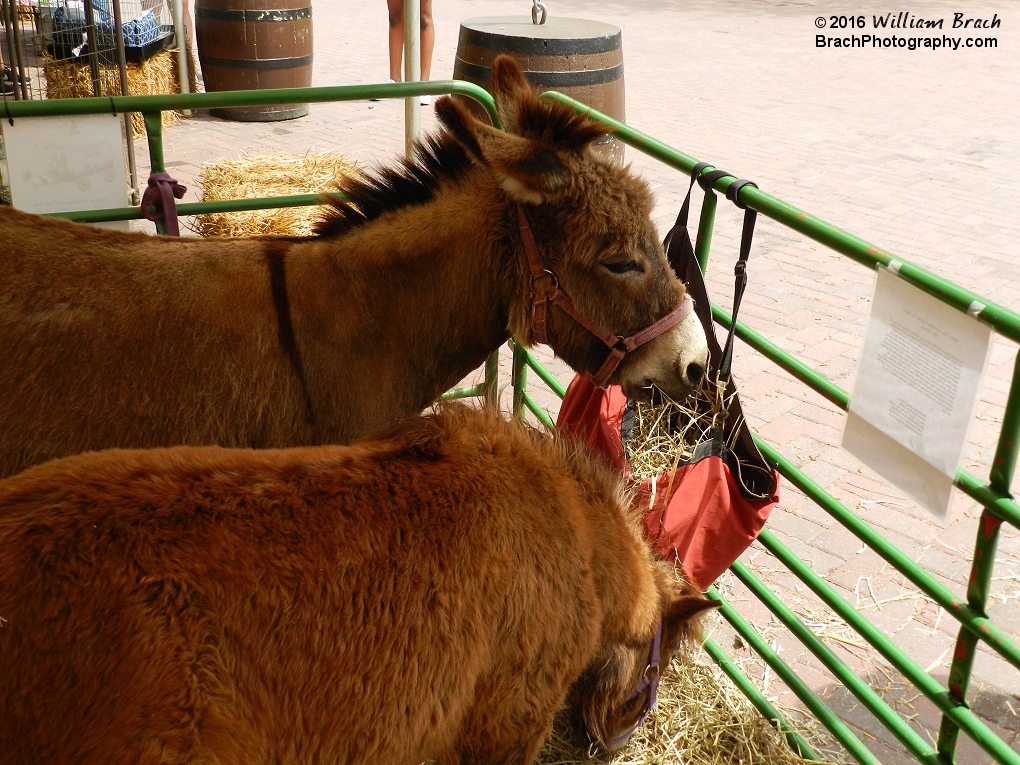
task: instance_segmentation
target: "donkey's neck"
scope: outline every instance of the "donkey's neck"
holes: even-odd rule
[[[289,257],[288,274],[298,346],[306,366],[313,407],[323,414],[321,439],[346,441],[420,410],[475,369],[509,337],[507,329],[510,302],[518,289],[510,256],[506,201],[496,186],[482,178],[469,178],[455,188],[442,191],[429,204],[403,208],[335,240],[323,240]],[[343,411],[342,395],[360,402],[358,411]],[[330,421],[355,423],[351,432],[334,431]],[[351,377],[355,370],[367,370],[360,380]]]

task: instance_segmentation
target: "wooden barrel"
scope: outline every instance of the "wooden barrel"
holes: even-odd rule
[[[497,55],[508,54],[515,58],[531,84],[543,91],[556,90],[620,121],[625,119],[624,79],[621,30],[615,26],[585,19],[549,17],[545,24],[537,25],[527,16],[481,17],[465,20],[461,25],[453,78],[475,83],[489,90],[492,64]],[[607,137],[597,143],[597,150],[622,163],[624,145]],[[466,98],[461,102],[478,103]]]
[[[252,90],[311,86],[313,45],[311,0],[196,0],[195,13],[197,46],[206,91]],[[263,106],[213,109],[211,114],[227,119],[243,121],[274,121],[292,119],[309,114],[309,104],[284,104]]]

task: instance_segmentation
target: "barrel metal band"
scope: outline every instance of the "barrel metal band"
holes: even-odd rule
[[[622,32],[607,35],[587,37],[549,39],[545,38],[520,37],[484,31],[462,26],[460,34],[460,42],[467,45],[472,45],[482,49],[510,53],[545,54],[552,55],[605,53],[620,50],[622,46]]]
[[[534,86],[557,88],[605,84],[623,79],[623,63],[613,67],[594,70],[568,71],[561,72],[529,71],[524,72],[526,79]],[[490,81],[492,68],[469,63],[458,58],[455,65],[456,69],[465,79],[487,86]]]
[[[195,12],[196,17],[208,20],[242,22],[285,22],[309,19],[313,15],[311,6],[303,8],[291,9],[266,9],[262,10],[240,9],[221,9],[202,7],[196,7]]]
[[[311,65],[313,56],[310,54],[306,56],[287,58],[265,59],[246,59],[224,58],[209,56],[201,56],[201,62],[203,66],[217,67],[231,69],[277,70],[299,68]]]

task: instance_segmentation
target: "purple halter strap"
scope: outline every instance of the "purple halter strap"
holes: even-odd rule
[[[637,686],[624,703],[628,703],[638,697],[649,688],[648,699],[641,716],[637,722],[627,731],[609,742],[609,748],[614,749],[624,743],[645,721],[652,710],[657,706],[657,693],[660,677],[659,669],[662,633],[662,621],[660,620],[649,651],[649,662]]]

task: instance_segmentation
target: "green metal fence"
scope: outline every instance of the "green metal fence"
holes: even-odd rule
[[[987,617],[989,596],[1001,524],[1020,529],[1020,510],[1010,493],[1020,431],[1020,357],[1016,363],[994,458],[987,481],[960,469],[954,485],[983,506],[965,600],[956,595],[772,447],[758,439],[762,452],[784,477],[955,619],[960,625],[947,684],[943,686],[766,528],[759,543],[941,712],[941,730],[933,746],[844,662],[744,563],[733,564],[734,575],[902,745],[919,762],[935,765],[972,765],[957,759],[957,745],[961,731],[997,762],[1020,765],[1020,755],[969,709],[968,688],[978,644],[982,642],[1015,669],[1020,669],[1020,644]],[[339,101],[452,93],[474,97],[499,124],[491,97],[476,86],[457,81],[224,93],[5,103],[0,118],[138,111],[144,115],[153,172],[164,170],[160,111],[280,103]],[[959,311],[970,313],[1003,336],[1020,343],[1020,316],[748,185],[738,192],[741,203],[870,269],[893,266],[900,277]],[[854,758],[863,765],[878,765],[879,761],[852,730],[823,702],[731,603],[713,588],[708,595],[720,601],[722,616]],[[737,337],[841,409],[848,409],[848,393],[743,323],[736,322]],[[705,649],[765,717],[783,729],[793,750],[805,760],[819,760],[819,756],[720,646],[709,640]],[[543,98],[562,101],[602,123],[616,138],[688,176],[697,160],[562,95],[548,92]],[[565,388],[527,350],[511,343],[514,412],[526,409],[551,427],[552,421],[527,390],[528,369],[561,398]],[[316,194],[287,197],[178,205],[180,215],[317,204]],[[704,196],[695,251],[704,270],[708,262],[719,193],[736,179],[728,175],[717,180]],[[139,207],[64,213],[60,216],[82,221],[137,219],[142,217]],[[495,353],[486,363],[484,383],[447,393],[447,397],[494,395],[499,361]],[[715,320],[727,329],[732,321],[725,309],[712,305]]]
[[[759,538],[760,543],[942,712],[941,728],[934,747],[844,662],[742,562],[733,564],[733,573],[919,762],[944,765],[954,764],[961,731],[999,763],[1020,764],[1020,756],[969,709],[967,693],[978,642],[983,642],[1014,668],[1020,670],[1020,645],[986,616],[1001,523],[1020,528],[1020,510],[1010,493],[1020,431],[1020,360],[1018,356],[991,471],[986,482],[960,468],[954,485],[983,506],[965,603],[771,446],[756,438],[764,456],[789,481],[958,621],[960,625],[947,685],[941,685],[766,528]],[[739,191],[739,202],[871,269],[893,266],[900,277],[961,312],[970,314],[1005,337],[1020,342],[1020,316],[749,185]],[[723,601],[722,615],[853,756],[863,765],[878,765],[879,761],[850,729],[824,704],[739,613],[713,589],[710,596]],[[738,320],[736,336],[844,411],[848,408],[848,393]],[[687,175],[698,161],[558,93],[542,96],[568,103],[606,126],[618,139]],[[736,178],[728,175],[716,181],[703,202],[695,251],[703,269],[707,265],[715,219],[717,192],[724,192]],[[782,716],[714,642],[705,647],[766,717],[782,721]],[[819,759],[803,740],[791,733],[789,742],[805,759]],[[713,318],[727,329],[732,320],[725,310],[713,304]]]

